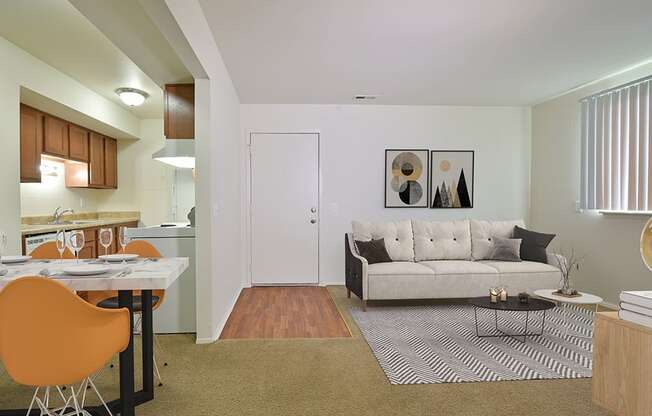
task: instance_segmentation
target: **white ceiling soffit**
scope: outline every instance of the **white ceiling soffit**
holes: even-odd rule
[[[66,0],[28,0],[26,1],[12,1],[10,5],[4,5],[0,14],[0,35],[24,50],[110,100],[123,106],[140,118],[161,118],[163,113],[163,93],[161,88],[121,51],[86,18]],[[145,91],[151,96],[141,107],[126,107],[115,93],[115,89],[120,87],[134,87]]]
[[[352,103],[354,94],[379,94],[374,104],[528,105],[652,57],[652,0],[491,0],[406,0],[398,2],[394,0],[200,0],[210,26],[243,103]]]
[[[187,58],[182,61],[176,46],[182,41],[168,34],[175,29],[181,34],[163,0],[69,0],[76,8],[160,86],[171,83],[193,82],[193,77],[184,62],[188,61],[194,65],[193,59]],[[164,26],[158,20],[167,19]],[[187,54],[187,50],[182,50],[183,54]]]

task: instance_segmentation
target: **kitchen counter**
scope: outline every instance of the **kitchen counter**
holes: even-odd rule
[[[140,212],[101,212],[99,213],[87,213],[64,215],[60,221],[77,221],[76,223],[66,224],[46,224],[51,220],[51,216],[31,217],[23,217],[21,227],[21,232],[22,236],[27,236],[55,232],[61,229],[68,230],[72,230],[101,227],[131,222],[136,222],[140,220]]]

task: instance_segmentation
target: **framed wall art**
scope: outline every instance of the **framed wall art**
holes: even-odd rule
[[[385,149],[385,208],[427,208],[429,199],[429,150],[425,149]]]
[[[473,208],[474,186],[474,151],[470,150],[432,150],[430,158],[430,208]]]

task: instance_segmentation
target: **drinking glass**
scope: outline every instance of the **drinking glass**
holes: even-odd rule
[[[101,228],[99,231],[99,235],[100,243],[104,248],[104,255],[108,255],[108,247],[112,244],[113,238],[113,232],[112,228]],[[109,261],[105,259],[105,263]]]
[[[126,229],[128,228],[123,226],[119,228],[119,243],[122,249],[122,253],[125,254],[125,250],[128,243],[129,243],[130,239],[126,234]],[[123,264],[126,264],[126,259],[123,258]]]
[[[5,255],[7,246],[8,244],[8,240],[7,233],[3,231],[0,231],[0,262],[1,264],[2,257]]]
[[[73,232],[70,237],[70,242],[73,249],[78,262],[79,262],[79,253],[84,246],[85,242],[85,239],[83,231],[78,231]]]
[[[61,229],[57,232],[56,237],[56,246],[60,256],[61,261],[63,258],[63,253],[65,252],[66,246],[66,237],[65,230]]]

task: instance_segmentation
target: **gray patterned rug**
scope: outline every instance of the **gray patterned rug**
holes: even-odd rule
[[[366,312],[351,307],[351,313],[391,384],[422,384],[544,379],[581,378],[591,377],[592,361],[592,343],[590,339],[569,335],[565,337],[566,322],[572,322],[570,334],[590,336],[592,329],[593,313],[586,309],[574,307],[567,309],[568,316],[558,307],[546,312],[544,336],[528,338],[525,344],[511,338],[480,338],[476,336],[473,307],[469,305],[429,305],[427,306],[369,307]],[[510,312],[498,312],[499,327],[512,333],[523,332],[523,315]],[[478,309],[479,333],[495,332],[493,311]],[[530,330],[539,331],[541,327],[541,312],[530,313]]]

